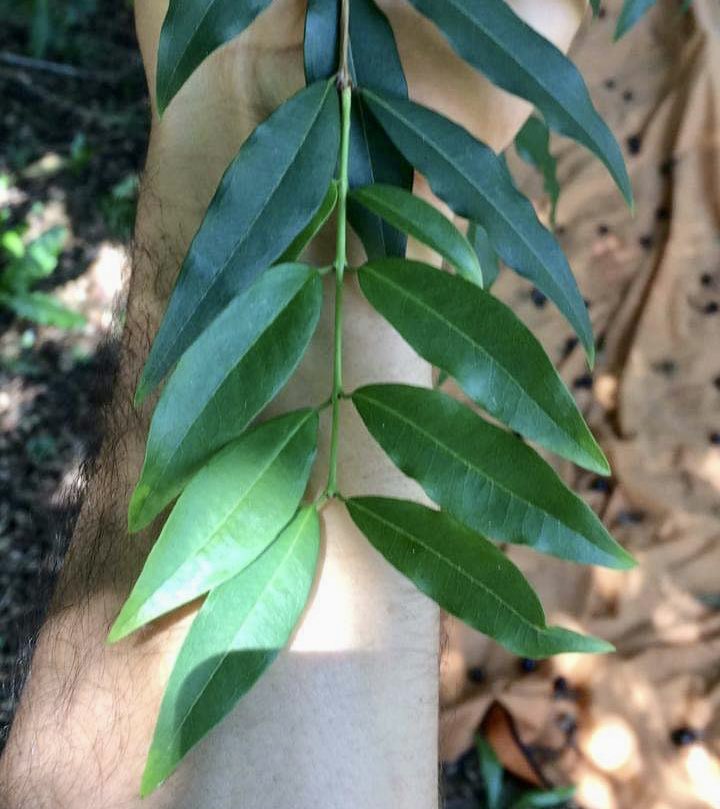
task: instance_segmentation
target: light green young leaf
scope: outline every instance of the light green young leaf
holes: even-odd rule
[[[583,636],[559,627],[548,627],[541,604],[523,575],[492,543],[443,514],[411,502],[374,497],[361,497],[348,500],[347,507],[353,520],[375,548],[395,567],[445,610],[469,625],[496,640],[513,653],[527,657],[540,658],[564,652],[605,652],[613,650],[610,645],[597,639]]]
[[[270,4],[271,0],[171,0],[162,28],[159,42],[156,86],[158,111],[162,114],[176,94],[200,64],[214,51],[240,34]]]
[[[368,430],[398,468],[421,485],[431,499],[465,525],[496,540],[528,545],[537,551],[580,563],[623,569],[634,567],[635,561],[609,534],[592,510],[564,485],[553,469],[534,451],[513,435],[487,422],[467,407],[441,392],[401,385],[369,385],[356,391],[352,399]]]
[[[351,194],[351,198],[357,201],[372,212],[380,216],[400,231],[407,233],[428,246],[448,261],[461,275],[479,286],[483,286],[483,278],[476,254],[465,236],[456,228],[454,224],[433,206],[406,190],[382,184],[376,184],[363,188],[357,189]]]
[[[508,307],[494,297],[461,278],[444,273],[422,263],[399,259],[387,259],[368,263],[358,271],[361,289],[370,302],[423,358],[452,375],[468,396],[498,420],[528,438],[570,460],[599,474],[609,474],[608,463],[581,415],[574,400],[538,341]]]
[[[477,734],[475,742],[486,797],[487,809],[502,809],[503,782],[504,770],[493,748],[481,733]]]
[[[537,116],[531,116],[515,138],[515,148],[520,158],[540,172],[544,181],[544,189],[550,200],[551,205],[550,218],[551,227],[555,230],[557,207],[561,190],[557,177],[557,162],[550,150],[550,134],[546,125]]]
[[[615,34],[615,40],[619,40],[656,4],[656,0],[625,0],[617,23]]]
[[[338,184],[334,179],[330,185],[326,195],[318,210],[303,231],[298,235],[280,258],[278,263],[285,263],[297,261],[305,249],[319,232],[333,212],[338,201]]]
[[[319,551],[320,527],[317,512],[312,507],[304,508],[263,555],[236,577],[212,591],[195,620],[182,647],[165,692],[154,736],[142,780],[141,795],[146,797],[169,776],[192,747],[228,715],[238,702],[253,686],[287,644],[305,608],[315,575]]]
[[[501,88],[530,102],[540,111],[550,127],[562,134],[574,139],[593,151],[607,167],[628,203],[632,205],[632,191],[621,151],[610,130],[595,109],[582,76],[576,67],[561,51],[522,20],[505,0],[483,0],[482,5],[473,0],[411,0],[413,5],[436,24],[459,55]]]
[[[68,237],[68,229],[62,226],[55,226],[47,230],[28,244],[23,246],[21,251],[14,259],[9,262],[2,275],[2,286],[6,289],[21,292],[25,292],[38,281],[51,275],[57,267],[59,257],[64,247]],[[16,254],[19,245],[15,245]]]
[[[407,85],[392,29],[386,17],[373,0],[353,0],[350,6],[348,62],[353,85],[382,90],[394,96],[407,98]],[[379,182],[407,189],[412,187],[413,174],[412,169],[365,108],[360,97],[355,94],[352,107],[349,173],[349,184],[352,189]],[[334,75],[338,68],[338,41],[340,5],[336,0],[309,0],[306,21],[304,47],[306,79],[308,83]],[[405,236],[352,199],[348,201],[349,221],[361,240],[368,256],[404,255],[406,246]]]
[[[434,193],[449,205],[456,214],[482,225],[498,253],[507,265],[528,279],[557,305],[578,334],[591,364],[594,358],[594,343],[587,309],[563,252],[553,235],[541,225],[530,202],[518,192],[503,160],[463,128],[435,112],[412,102],[363,90],[362,95],[371,111],[403,154],[427,179]]]
[[[41,292],[18,292],[10,294],[0,293],[0,303],[9,307],[20,317],[42,325],[53,326],[62,329],[73,329],[80,328],[86,324],[86,318],[82,314],[69,309],[52,296]]]
[[[485,229],[476,223],[471,221],[468,225],[467,237],[475,252],[481,268],[483,283],[483,287],[487,292],[491,289],[498,277],[500,270],[499,260],[497,254],[491,244]]]
[[[246,141],[225,174],[188,252],[143,373],[136,396],[136,402],[141,402],[164,377],[188,348],[236,295],[247,289],[260,273],[277,260],[311,219],[322,203],[334,173],[339,145],[339,112],[337,94],[332,82],[324,82],[305,89],[278,108]]]
[[[183,356],[161,395],[151,423],[143,469],[129,507],[129,530],[135,532],[146,526],[180,491],[195,471],[221,447],[241,434],[283,387],[299,363],[316,328],[322,303],[322,284],[316,271],[304,265],[289,264],[276,266],[263,274],[252,287],[232,302]]]
[[[294,514],[305,490],[317,447],[318,415],[310,409],[279,417],[260,426],[223,449],[194,477],[177,502],[148,558],[141,574],[112,628],[108,641],[116,642],[153,620],[195,599],[244,570],[266,549]]]

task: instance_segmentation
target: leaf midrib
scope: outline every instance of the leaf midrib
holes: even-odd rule
[[[510,498],[518,501],[531,508],[540,512],[587,541],[593,542],[587,538],[578,534],[577,530],[566,524],[562,519],[509,489],[486,472],[461,456],[452,448],[424,428],[387,404],[380,402],[365,394],[354,394],[355,398],[364,398],[369,402],[379,408],[385,410],[407,424],[427,439],[456,459],[459,463],[487,480],[503,492]]]
[[[511,219],[506,216],[504,208],[493,203],[482,192],[479,187],[468,181],[461,169],[449,154],[445,152],[437,142],[428,138],[398,111],[386,103],[382,97],[365,90],[365,94],[369,95],[388,111],[392,115],[398,119],[417,137],[424,143],[431,146],[450,166],[461,179],[463,183],[470,185],[473,191],[483,198],[499,215],[509,228],[516,234],[545,272],[548,279],[559,292],[571,312],[575,313],[576,309],[562,287],[558,286],[553,275],[547,268],[541,257],[536,252],[532,244],[528,242],[523,233],[515,227]],[[437,114],[427,108],[418,105],[425,111]],[[473,136],[463,130],[471,139]]]
[[[563,430],[561,426],[546,409],[529,394],[511,372],[502,364],[495,359],[481,344],[476,342],[472,337],[419,298],[400,285],[372,269],[372,265],[367,265],[364,270],[373,272],[377,278],[395,288],[402,294],[426,311],[442,324],[462,338],[472,347],[484,355],[492,366],[502,371],[504,375],[536,409],[546,416],[551,423],[584,455],[588,454],[580,444],[569,434]]]
[[[232,507],[227,510],[225,515],[207,537],[204,543],[193,552],[191,556],[185,558],[174,570],[171,576],[175,575],[192,560],[208,548],[220,531],[224,528],[228,521],[242,506],[248,499],[271,467],[288,447],[301,429],[313,415],[315,411],[309,411],[276,447],[273,453],[267,460],[264,465],[259,468],[255,476],[239,498],[235,501]],[[161,584],[141,604],[140,609],[157,594],[163,585]],[[166,575],[163,584],[171,578]]]
[[[189,311],[189,315],[177,332],[176,341],[184,335],[191,321],[206,298],[217,284],[218,280],[235,257],[242,244],[247,241],[253,229],[266,210],[270,200],[274,197],[278,189],[286,179],[287,175],[297,160],[326,103],[330,86],[329,82],[317,110],[307,128],[292,158],[287,164],[285,169],[264,199],[261,206],[246,227],[243,235],[235,241],[226,259],[214,275],[211,281],[203,292],[196,298],[194,307]],[[170,343],[165,351],[160,355],[160,359],[165,360],[170,353],[174,343]]]
[[[535,84],[556,103],[559,103],[563,110],[578,128],[590,139],[594,141],[594,138],[586,127],[577,119],[572,110],[567,108],[564,104],[556,100],[552,93],[539,78],[528,70],[513,53],[503,46],[489,29],[483,26],[479,20],[473,16],[472,12],[459,6],[456,0],[445,0],[454,7],[460,16],[468,20],[473,24],[521,70]],[[518,17],[520,23],[529,29],[531,35],[540,37],[545,40],[550,48],[556,48],[553,44],[538,34]],[[512,15],[518,16],[511,10]],[[445,34],[446,38],[450,38]]]
[[[275,326],[277,322],[290,308],[303,293],[308,285],[314,278],[314,272],[308,272],[308,277],[287,302],[280,308],[262,331],[258,332],[241,356],[216,385],[208,396],[205,404],[199,414],[187,427],[179,438],[176,448],[161,469],[155,481],[162,478],[177,456],[185,440],[192,429],[202,418],[209,405],[228,378],[247,357],[261,339]],[[147,496],[143,502],[147,501]]]
[[[244,616],[242,622],[233,636],[233,643],[241,632],[262,597],[273,584],[289,557],[294,551],[297,543],[305,527],[307,518],[313,515],[312,509],[308,509],[305,519],[302,520],[297,533],[286,554],[282,557],[275,570],[262,589],[251,609]],[[195,707],[207,690],[218,671],[224,664],[231,652],[227,651],[221,655],[217,664],[213,669],[202,688],[191,704],[173,733],[170,740],[170,745],[174,742]]]
[[[534,631],[545,634],[551,629],[546,624],[540,626],[532,623],[531,619],[518,612],[516,608],[504,601],[501,596],[491,589],[484,583],[478,580],[459,565],[424,542],[416,535],[401,527],[361,505],[355,500],[350,503],[357,508],[364,511],[372,517],[414,542],[430,554],[440,560],[481,589],[494,600],[518,618],[520,622],[528,626]],[[538,604],[542,612],[542,607]]]

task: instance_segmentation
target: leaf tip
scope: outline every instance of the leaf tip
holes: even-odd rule
[[[144,511],[144,507],[151,489],[146,484],[138,483],[131,497],[128,509],[128,531],[132,534],[138,532],[147,526],[150,521]]]

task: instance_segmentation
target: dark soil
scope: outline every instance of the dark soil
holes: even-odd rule
[[[120,183],[128,184],[140,170],[146,149],[148,110],[145,82],[133,28],[131,4],[112,0],[69,0],[51,12],[57,16],[41,58],[31,50],[32,4],[16,0],[0,0],[0,98],[0,171],[11,183],[8,227],[24,221],[30,212],[42,221],[42,208],[62,206],[72,235],[55,273],[43,285],[47,290],[83,275],[102,244],[127,238],[134,213],[133,198],[116,201],[112,190]],[[26,643],[39,621],[76,515],[76,505],[68,489],[78,469],[98,446],[98,409],[106,396],[115,361],[115,350],[101,331],[81,345],[77,333],[63,333],[16,320],[8,311],[0,309],[0,532],[0,749],[11,719],[15,689]]]

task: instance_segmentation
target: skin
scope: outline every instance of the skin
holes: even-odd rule
[[[349,806],[378,809],[430,809],[437,806],[438,609],[391,569],[360,536],[339,504],[329,503],[323,511],[324,560],[310,605],[291,646],[222,725],[194,750],[164,787],[141,803],[137,790],[164,685],[197,603],[110,648],[103,641],[159,529],[158,523],[138,538],[126,536],[126,505],[141,467],[152,402],[136,413],[131,406],[132,394],[184,254],[227,163],[255,125],[302,85],[303,1],[277,0],[250,29],[203,64],[160,119],[154,114],[147,164],[141,192],[127,315],[114,398],[107,417],[107,439],[92,478],[49,617],[41,633],[23,699],[0,769],[0,795],[6,809],[86,809],[93,807],[204,809]],[[456,57],[431,25],[402,0],[381,2],[395,29],[413,98],[454,118],[499,151],[509,143],[529,113],[529,106],[494,88]],[[345,389],[380,380],[430,385],[432,372],[366,304],[350,278],[345,301]],[[423,499],[417,487],[397,473],[374,445],[349,407],[342,414],[340,485],[343,494],[372,493]],[[318,332],[300,370],[271,410],[277,412],[325,400],[330,390],[333,300],[332,281],[328,278],[325,309]],[[585,11],[585,0],[512,0],[512,7],[561,47],[567,48]],[[168,5],[160,0],[135,0],[138,36],[152,93],[159,31]],[[310,490],[315,494],[326,482],[329,424],[326,418],[321,429],[321,450]],[[308,258],[326,263],[332,258],[333,232],[328,232]],[[350,262],[361,262],[359,246],[351,239]],[[427,186],[418,178],[415,191],[431,199]],[[433,259],[414,244],[410,255]]]

